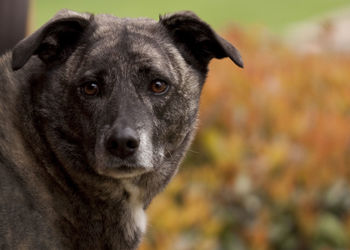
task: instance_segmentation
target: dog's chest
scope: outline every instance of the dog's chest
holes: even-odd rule
[[[122,182],[124,187],[126,191],[129,195],[129,198],[127,203],[128,209],[130,213],[130,220],[128,224],[127,222],[126,233],[130,236],[134,235],[135,230],[142,234],[145,233],[147,224],[147,219],[146,214],[143,208],[143,204],[141,200],[141,193],[140,188],[126,180]]]

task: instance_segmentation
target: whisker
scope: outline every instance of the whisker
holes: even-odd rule
[[[188,150],[188,152],[195,153],[195,154],[199,154],[201,153],[193,150]]]

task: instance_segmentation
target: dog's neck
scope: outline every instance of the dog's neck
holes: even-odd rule
[[[72,244],[72,249],[135,249],[139,243],[140,239],[146,228],[146,219],[142,204],[138,202],[139,191],[137,187],[130,183],[127,182],[123,183],[125,189],[124,198],[114,202],[92,201],[75,202],[68,208],[64,208],[59,213],[63,212],[67,214],[60,214],[61,218],[58,219],[62,232],[67,232],[71,231],[73,233],[68,235],[66,244]],[[74,234],[74,231],[78,231],[80,234]],[[75,238],[71,235],[79,235]]]

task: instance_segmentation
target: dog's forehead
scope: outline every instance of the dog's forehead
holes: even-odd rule
[[[160,44],[160,40],[164,39],[164,35],[161,30],[159,25],[155,20],[144,18],[120,18],[104,14],[102,15],[97,15],[94,20],[96,24],[94,32],[92,36],[93,44],[92,55],[101,55],[101,52],[109,54],[109,58],[114,55],[128,52],[129,53],[134,53],[147,55],[152,55],[156,57],[161,54],[161,47],[165,46]]]
[[[120,18],[109,15],[98,15],[95,17],[96,27],[92,37],[93,43],[89,54],[94,58],[105,61],[109,61],[110,65],[115,65],[122,61],[125,65],[130,64],[147,64],[155,67],[162,71],[172,72],[177,75],[176,78],[182,78],[181,74],[186,74],[188,67],[184,59],[172,43],[172,41],[166,32],[158,22],[152,19],[142,18]]]

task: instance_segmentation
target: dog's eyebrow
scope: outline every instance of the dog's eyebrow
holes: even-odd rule
[[[99,67],[95,68],[96,69],[86,71],[82,76],[83,79],[92,79],[99,78],[101,75],[106,74],[106,69],[102,68],[98,68]]]
[[[163,80],[174,82],[174,80],[176,80],[175,76],[172,74],[171,70],[167,70],[165,71],[158,67],[153,64],[141,64],[138,69],[138,72],[141,73],[151,75],[153,75],[153,77],[160,78]]]
[[[164,77],[172,81],[178,81],[180,77],[176,75],[177,72],[173,70],[173,68],[170,61],[166,60],[164,60],[164,55],[160,56],[159,54],[152,57],[146,54],[134,53],[133,59],[134,61],[134,65],[136,65],[138,69],[137,71],[143,73],[156,75],[159,77]]]
[[[87,71],[83,74],[84,79],[85,78],[87,78],[96,76],[98,71],[94,70],[95,71],[89,70]]]

